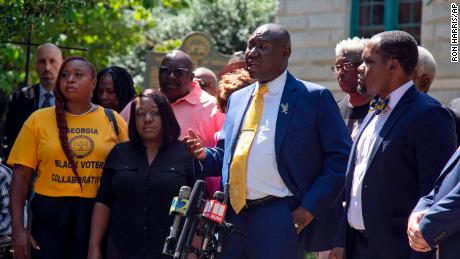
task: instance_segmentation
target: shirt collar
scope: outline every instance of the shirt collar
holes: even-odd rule
[[[199,103],[200,101],[201,92],[203,91],[199,85],[194,81],[192,81],[191,84],[191,91],[185,96],[176,100],[177,101],[172,104],[177,104],[182,101],[185,101],[193,105],[195,105]]]
[[[413,81],[411,80],[410,80],[399,87],[389,94],[389,99],[388,106],[390,109],[394,109],[395,108],[399,101],[409,88],[413,85]]]
[[[45,94],[49,93],[54,96],[52,89],[51,91],[46,90],[41,83],[40,85],[39,83],[39,92],[40,96],[44,96]]]
[[[265,84],[268,86],[268,92],[273,94],[277,94],[281,92],[284,88],[285,83],[286,85],[287,75],[287,70],[285,70],[285,71],[278,76],[278,77],[271,81]],[[258,88],[260,84],[258,81],[257,84],[257,88]],[[255,93],[254,91],[253,96]]]

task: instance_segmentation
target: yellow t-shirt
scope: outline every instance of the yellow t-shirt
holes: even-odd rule
[[[36,193],[53,197],[73,196],[91,198],[96,196],[106,156],[117,142],[128,141],[126,122],[115,112],[114,113],[120,132],[118,138],[102,107],[98,106],[96,111],[83,115],[74,115],[66,113],[66,119],[69,130],[67,135],[69,146],[73,153],[79,175],[81,179],[81,188],[73,172],[61,146],[54,107],[46,108],[35,111],[25,122],[17,138],[9,156],[8,164],[12,165],[17,164],[23,165],[37,170],[37,177],[34,188]]]

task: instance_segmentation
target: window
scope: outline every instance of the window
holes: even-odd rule
[[[422,0],[352,0],[351,27],[351,36],[358,36],[368,38],[377,33],[387,30],[401,30],[410,33],[420,44],[420,31],[422,4]]]

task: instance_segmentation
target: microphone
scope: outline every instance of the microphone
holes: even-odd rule
[[[202,244],[202,248],[200,256],[200,259],[211,258],[215,258],[212,256],[217,250],[217,242],[215,234],[216,227],[224,222],[227,205],[223,203],[224,201],[224,192],[216,191],[213,196],[213,200],[208,200],[202,215],[207,221],[205,228],[205,236],[204,240]]]
[[[222,227],[218,232],[218,236],[219,236],[217,244],[217,253],[219,254],[222,252],[223,240],[225,236],[225,231]],[[230,186],[228,182],[224,184],[224,198],[223,203],[226,205],[230,204],[229,203],[229,190]]]
[[[195,231],[198,221],[198,216],[201,212],[203,207],[206,196],[206,183],[202,180],[197,180],[192,190],[188,206],[185,212],[185,223],[179,238],[174,254],[174,259],[185,258],[192,242]]]
[[[224,221],[225,215],[227,209],[227,205],[223,203],[224,201],[224,193],[219,191],[216,191],[213,196],[213,200],[208,200],[204,209],[202,216],[212,221],[216,222],[220,224]]]
[[[164,246],[162,253],[164,254],[171,255],[174,253],[174,249],[170,247],[175,245],[179,228],[181,222],[181,218],[185,215],[191,192],[191,188],[187,186],[182,186],[179,192],[179,196],[174,197],[170,208],[169,215],[175,215],[173,223],[170,229],[170,235],[166,238]]]

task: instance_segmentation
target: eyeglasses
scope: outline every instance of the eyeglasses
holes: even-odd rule
[[[161,66],[158,66],[160,76],[161,75],[170,75],[172,71],[175,77],[182,77],[186,75],[190,70],[191,69],[183,68],[176,68],[173,70],[169,67],[163,66],[159,65]]]
[[[331,67],[332,72],[338,72],[341,68],[345,71],[348,71],[352,69],[353,67],[358,66],[362,63],[358,63],[346,62],[347,63],[343,63],[343,65],[337,64],[335,64],[332,66]]]

